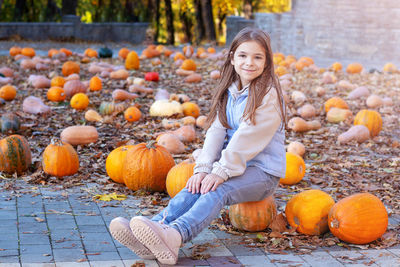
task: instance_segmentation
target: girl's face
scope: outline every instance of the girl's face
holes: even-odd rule
[[[241,81],[242,86],[246,86],[254,79],[261,75],[264,70],[266,59],[266,53],[262,46],[261,46],[255,41],[247,41],[238,46],[231,60],[231,64],[233,65],[236,72],[239,76]]]

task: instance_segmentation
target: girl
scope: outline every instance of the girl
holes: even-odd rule
[[[239,32],[231,44],[227,58],[222,68],[222,77],[215,91],[208,121],[208,128],[202,151],[196,162],[193,176],[189,179],[185,188],[173,198],[162,212],[151,219],[140,216],[132,218],[130,222],[120,217],[113,220],[110,225],[110,232],[118,241],[132,250],[139,256],[145,259],[157,259],[163,264],[176,264],[181,244],[189,241],[207,227],[225,205],[231,205],[242,202],[260,201],[273,193],[279,182],[280,177],[284,177],[286,164],[284,143],[286,122],[285,107],[279,82],[274,73],[273,56],[268,35],[259,29],[245,28]]]

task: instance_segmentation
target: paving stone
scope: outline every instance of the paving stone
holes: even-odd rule
[[[2,239],[1,241],[0,239],[0,249],[17,249],[19,248],[18,241],[19,240],[12,241],[14,240],[3,240],[3,238]],[[0,235],[2,238],[3,236],[1,233]]]
[[[324,251],[319,251],[315,252],[315,251],[311,253],[313,254],[307,255],[307,254],[299,256],[302,258],[308,263],[312,266],[315,266],[321,264],[322,262],[325,264],[331,266],[329,267],[343,266],[343,264],[336,259],[334,258],[328,253]]]
[[[1,239],[3,240],[7,240],[9,242],[13,242],[18,241],[19,237],[18,239],[18,233],[13,232],[7,233],[9,232],[3,232],[1,235]]]
[[[77,227],[75,220],[72,218],[68,218],[70,219],[48,219],[47,221],[48,227],[51,229],[49,230],[60,229],[76,229]]]
[[[20,249],[20,253],[23,254],[52,254],[52,249],[50,245],[51,244],[37,245],[31,245],[21,244]]]
[[[205,260],[209,263],[210,266],[218,267],[222,266],[231,267],[243,266],[242,265],[237,258],[233,257],[229,257],[224,256],[220,257],[211,257]]]
[[[55,263],[22,263],[22,267],[56,267]]]
[[[390,251],[386,250],[374,250],[370,249],[372,250],[361,250],[360,253],[365,255],[370,259],[374,261],[374,263],[380,266],[400,266],[400,258],[395,256],[394,258],[393,255]],[[369,263],[365,260],[365,264]]]
[[[117,251],[113,252],[99,252],[99,254],[95,253],[92,254],[88,252],[89,253],[86,253],[87,257],[91,263],[92,260],[93,261],[102,261],[107,260],[105,261],[114,260],[121,260],[121,258],[118,253]]]
[[[125,265],[126,266],[131,266],[137,263],[144,263],[146,267],[159,267],[159,265],[156,260],[145,260],[139,259],[141,260],[123,260],[123,262]]]
[[[38,234],[34,233],[32,234],[28,234],[20,233],[20,244],[35,244],[39,245],[44,244],[48,244],[49,242],[49,236],[46,234]]]
[[[243,245],[237,244],[238,245],[226,246],[231,253],[235,256],[253,256],[251,255],[258,256],[265,255],[265,253],[259,248],[257,248],[247,247]]]
[[[187,266],[209,266],[209,263],[205,260],[194,260],[188,257],[179,257],[177,262],[175,266],[182,266],[180,267]],[[159,263],[159,266],[162,267],[167,267],[172,265],[167,265]]]
[[[7,248],[4,250],[0,250],[0,259],[1,257],[10,256],[18,256],[19,254],[18,249],[11,249]]]
[[[48,228],[46,223],[44,222],[20,222],[19,225],[19,231],[22,233],[26,232],[30,233],[34,233],[41,234],[48,231]]]
[[[125,267],[125,266],[122,260],[115,260],[113,261],[90,261],[90,266],[93,267]]]
[[[89,262],[56,262],[56,267],[90,267]]]
[[[0,218],[6,218],[10,220],[13,220],[17,218],[17,214],[16,214],[15,210],[0,210]]]
[[[11,228],[13,229],[17,227],[17,221],[14,219],[0,219],[0,226],[1,224],[0,229],[2,232],[3,228]]]
[[[236,256],[236,257],[244,266],[259,267],[263,267],[276,266],[272,263],[268,263],[269,261],[269,260],[265,255],[263,256]]]
[[[52,238],[51,242],[53,249],[73,249],[71,248],[83,249],[83,246],[81,241],[68,240],[64,239],[54,240]]]
[[[122,260],[130,260],[135,259],[139,260],[141,258],[138,256],[133,252],[129,249],[125,247],[118,247],[117,250]]]
[[[104,221],[102,217],[100,216],[75,216],[75,219],[78,226],[83,225],[104,225]]]
[[[69,262],[74,261],[72,262],[79,260],[88,258],[84,255],[84,254],[82,249],[75,248],[69,249],[54,249],[53,247],[53,254],[55,262]]]
[[[212,242],[217,239],[217,237],[214,233],[207,229],[204,229],[201,233],[194,238],[193,237],[192,242]]]
[[[339,251],[329,251],[329,254],[332,255],[332,256],[343,264],[364,264],[364,262],[369,261],[367,256],[360,253],[356,250],[347,251],[343,250]]]
[[[267,262],[268,264],[273,263],[277,266],[289,266],[287,265],[294,266],[309,266],[309,264],[305,262],[302,258],[296,255],[290,254],[285,255],[283,254],[267,254]]]
[[[51,239],[54,240],[59,240],[64,238],[68,240],[77,241],[78,241],[81,239],[79,231],[74,229],[52,229],[50,233]]]
[[[210,247],[204,252],[210,254],[210,256],[233,256],[233,255],[225,246],[222,242],[218,241],[212,243],[210,244],[214,247]]]
[[[35,218],[40,218],[42,220],[46,220],[44,215],[42,214],[31,214],[33,215],[20,216],[18,217],[18,221],[20,225],[23,224],[27,224],[25,223],[31,224],[35,223],[36,224],[43,223],[36,220],[38,219]]]
[[[113,252],[117,251],[117,249],[114,244],[114,243],[107,242],[91,241],[85,241],[84,239],[83,243],[86,252]]]
[[[21,254],[20,257],[22,263],[45,263],[54,262],[53,257],[52,258],[51,254]],[[48,255],[50,256],[47,256]]]
[[[89,241],[108,242],[113,243],[113,241],[110,235],[109,234],[97,233],[81,233],[83,241]]]
[[[6,261],[1,258],[0,259],[0,267],[21,267],[20,262],[19,264],[19,260],[18,258],[18,262],[12,262]]]
[[[102,224],[100,225],[80,225],[79,227],[79,231],[82,233],[101,233],[108,234],[108,227],[106,225]]]

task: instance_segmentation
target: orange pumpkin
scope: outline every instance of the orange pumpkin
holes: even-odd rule
[[[59,53],[60,52],[56,49],[49,49],[48,53],[48,57],[51,58],[55,55]]]
[[[272,195],[263,200],[259,201],[246,202],[233,205],[229,207],[229,217],[232,225],[237,228],[241,230],[249,231],[253,232],[257,231],[261,231],[267,228],[277,215],[277,211],[275,201]]]
[[[297,61],[295,64],[295,66],[296,70],[301,71],[305,68],[303,67],[306,67],[306,63],[303,61]]]
[[[102,88],[102,81],[99,77],[95,76],[94,76],[90,79],[89,86],[90,90],[93,91],[100,91]]]
[[[169,195],[172,198],[177,194],[185,187],[188,180],[193,174],[195,163],[193,163],[188,161],[184,161],[180,163],[171,168],[168,173],[166,180],[166,188]]]
[[[24,47],[23,49],[22,47],[21,54],[28,57],[32,57],[31,58],[35,56],[36,54],[34,49],[30,47]]]
[[[16,96],[17,92],[16,88],[14,86],[7,84],[9,85],[2,86],[0,89],[0,98],[5,99],[3,100],[9,101],[13,100]]]
[[[138,121],[141,117],[141,112],[137,107],[133,106],[128,108],[127,108],[124,113],[124,118],[129,122],[133,122]]]
[[[57,141],[47,146],[43,153],[43,158],[42,162],[43,170],[47,174],[59,177],[67,176],[75,174],[79,168],[79,160],[78,155],[74,148],[69,144],[61,141]]]
[[[163,147],[156,144],[153,141],[148,144],[142,143],[136,145],[128,151],[128,152],[123,165],[123,176],[124,182],[128,188],[135,191],[141,189],[152,191],[162,192],[166,190],[166,177],[169,171],[175,164],[174,160],[170,153]]]
[[[10,48],[9,51],[10,56],[14,57],[19,54],[21,54],[22,49],[21,48],[17,46],[14,46]]]
[[[195,62],[191,59],[185,59],[180,67],[182,69],[192,71],[196,71],[196,66]]]
[[[97,51],[91,48],[87,48],[84,52],[84,55],[90,58],[95,57],[96,57],[97,59],[98,55]]]
[[[198,58],[201,54],[202,54],[206,52],[206,49],[202,47],[199,47],[197,50],[196,54]]]
[[[325,109],[326,113],[327,112],[333,107],[344,109],[349,109],[348,105],[347,104],[342,98],[338,97],[332,97],[326,101],[324,105]]]
[[[208,53],[213,54],[216,52],[215,48],[213,47],[208,47],[207,50]]]
[[[130,50],[126,48],[121,48],[118,53],[118,56],[123,59],[126,59],[127,55],[129,54]]]
[[[73,54],[71,50],[65,48],[61,48],[59,51],[65,54],[67,57],[72,55]]]
[[[47,92],[47,98],[49,101],[58,102],[64,101],[66,98],[66,96],[63,88],[55,86],[52,86]]]
[[[185,60],[186,59],[184,55],[182,53],[178,52],[177,52],[174,57],[174,61],[180,60],[178,59]]]
[[[127,70],[131,70],[133,69],[138,70],[140,66],[140,62],[138,54],[134,51],[130,51],[127,56],[125,62],[125,67]]]
[[[80,67],[78,63],[71,61],[67,61],[63,64],[62,68],[62,72],[65,77],[66,77],[74,73],[79,74],[80,70]]]
[[[60,76],[56,76],[52,78],[51,83],[51,87],[56,86],[56,87],[60,87],[62,88],[64,86],[65,82],[66,82],[64,78]]]
[[[124,145],[126,146],[121,146],[111,151],[106,160],[106,171],[109,177],[115,182],[120,183],[124,183],[122,169],[123,171],[123,164],[127,155],[128,150],[133,147],[135,146],[131,145]]]
[[[16,172],[18,175],[22,173],[28,169],[31,162],[31,152],[29,144],[27,140],[23,136],[19,135],[12,135],[0,140],[0,171],[7,173],[12,174]]]
[[[330,209],[335,203],[332,197],[328,194],[320,190],[313,189],[311,190],[304,191],[292,197],[288,202],[285,209],[285,213],[289,224],[299,232],[308,235],[319,235],[329,231],[328,222],[328,214]]]
[[[87,108],[89,104],[89,99],[87,95],[83,93],[78,93],[74,95],[73,96],[70,101],[70,103],[71,107],[77,110],[83,110]]]
[[[328,224],[331,231],[335,236],[344,241],[355,244],[366,244],[375,240],[382,236],[386,231],[388,224],[388,215],[384,205],[379,198],[369,193],[358,193],[342,199],[335,204],[331,209],[328,216]]]
[[[362,109],[356,115],[354,119],[354,125],[364,125],[369,129],[371,137],[377,136],[378,135],[382,128],[382,118],[380,114],[376,111],[372,110]]]
[[[187,55],[189,57],[194,53],[194,49],[191,45],[187,45],[185,46],[184,46],[182,50],[184,55]]]
[[[303,159],[303,158],[296,154],[290,152],[286,152],[286,168],[285,177],[280,179],[280,183],[283,184],[288,185],[292,185],[297,183],[302,180],[305,174],[305,163]]]
[[[288,70],[283,66],[282,65],[278,66],[275,70],[275,74],[279,76],[280,76],[284,75],[288,73]]]
[[[350,74],[354,74],[359,73],[362,71],[363,67],[360,63],[352,63],[348,65],[346,69],[346,72]]]
[[[191,116],[195,118],[197,118],[200,114],[200,109],[197,104],[196,104],[192,102],[186,102],[182,104],[181,104],[183,111],[184,115],[187,116]]]
[[[332,64],[331,69],[336,72],[340,71],[341,69],[342,71],[342,64],[338,62],[336,62]]]
[[[304,62],[305,66],[307,66],[307,67],[313,64],[314,64],[314,62],[312,58],[310,57],[302,57],[297,61]]]

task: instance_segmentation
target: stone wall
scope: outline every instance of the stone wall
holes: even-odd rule
[[[75,18],[69,18],[60,23],[51,22],[41,23],[0,23],[0,39],[7,39],[14,35],[18,35],[25,39],[34,40],[55,40],[76,39],[88,41],[125,41],[134,44],[141,44],[145,39],[146,35],[146,31],[149,25],[148,23],[94,23],[88,24],[80,23],[79,17]]]
[[[285,54],[292,54],[298,57],[303,56],[309,56],[314,58],[319,66],[326,67],[337,61],[345,65],[352,62],[359,62],[369,68],[381,69],[386,62],[392,62],[400,68],[400,0],[372,0],[368,1],[360,0],[292,0],[292,12],[279,14],[261,13],[255,13],[255,25],[271,34],[273,51],[279,51]]]

